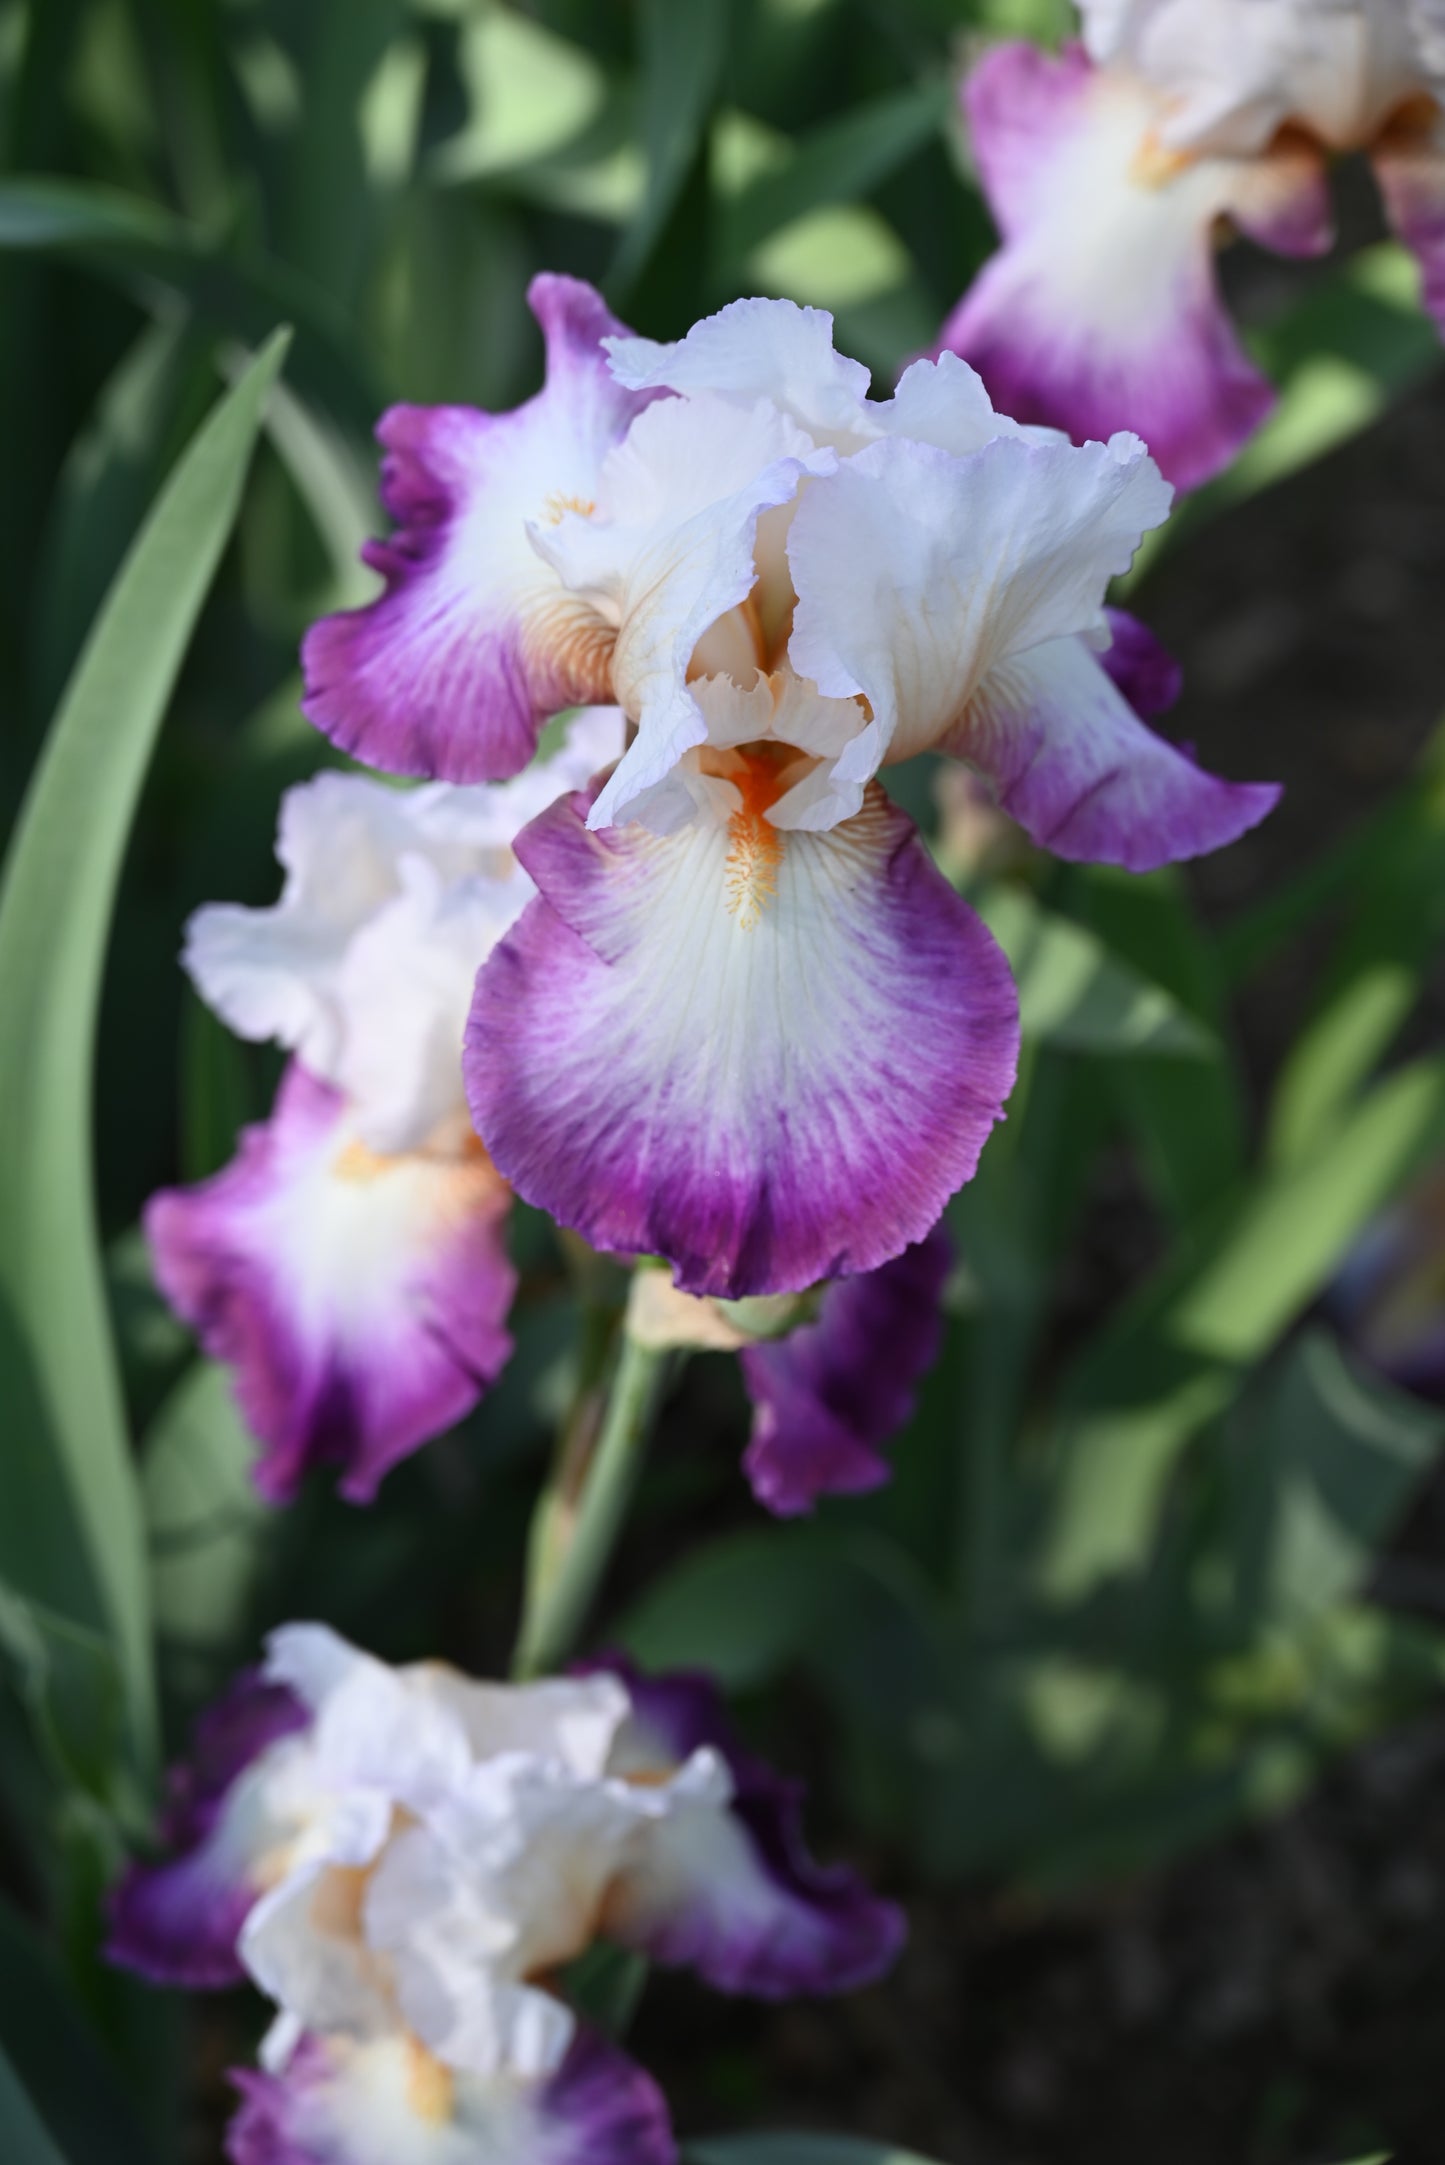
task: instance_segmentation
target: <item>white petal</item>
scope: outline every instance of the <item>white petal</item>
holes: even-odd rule
[[[595,824],[610,824],[639,792],[661,781],[687,749],[703,740],[704,725],[686,679],[697,643],[708,628],[746,599],[756,579],[754,551],[760,513],[791,501],[803,474],[830,471],[834,455],[815,451],[798,429],[762,401],[745,407],[707,396],[659,401],[643,414],[608,462],[603,483],[607,517],[571,515],[533,539],[565,581],[619,625],[612,677],[620,703],[638,725],[638,734],[594,807]]]
[[[831,697],[866,696],[875,719],[838,759],[839,779],[859,783],[886,758],[901,759],[940,742],[986,675],[1013,655],[1065,634],[1098,630],[1109,578],[1127,568],[1144,530],[1163,521],[1172,494],[1137,438],[1119,434],[1106,445],[1036,444],[1001,437],[968,458],[902,439],[873,445],[813,484],[799,505],[788,547],[799,599],[789,654],[795,668]]]
[[[867,404],[870,377],[866,367],[833,351],[833,319],[827,312],[783,299],[741,298],[693,326],[684,339],[667,345],[636,337],[604,338],[614,376],[630,389],[664,386],[683,393],[713,392],[750,402],[764,397],[820,442],[852,447],[875,433]]]

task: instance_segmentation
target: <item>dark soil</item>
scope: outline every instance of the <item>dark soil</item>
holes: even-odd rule
[[[779,2118],[775,2100],[786,2099],[790,2124],[876,2135],[955,2165],[1336,2165],[1388,2148],[1396,2165],[1441,2165],[1445,1988],[1445,1712],[1360,1753],[1294,1814],[1128,1886],[1067,1905],[1034,1906],[981,1891],[913,1900],[909,1949],[887,1983],[850,1999],[757,2012],[676,1984],[651,1992],[632,2042],[665,2077],[680,2127],[692,2132]]]

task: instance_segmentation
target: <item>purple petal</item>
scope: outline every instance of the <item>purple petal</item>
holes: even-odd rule
[[[287,1688],[263,1681],[259,1670],[245,1671],[197,1724],[190,1758],[170,1771],[160,1839],[175,1855],[163,1864],[131,1863],[111,1895],[107,1958],[156,1982],[196,1989],[239,1983],[244,1974],[235,1950],[238,1933],[259,1891],[251,1872],[256,1856],[247,1835],[253,1825],[236,1785],[270,1745],[308,1726],[309,1714]]]
[[[547,274],[533,280],[528,299],[547,339],[547,375],[544,390],[513,412],[494,416],[466,406],[392,408],[381,422],[383,504],[398,528],[387,541],[366,544],[365,559],[387,581],[382,597],[360,610],[330,617],[313,627],[303,647],[307,716],[341,748],[386,771],[466,782],[511,777],[531,760],[543,722],[564,706],[609,701],[611,635],[586,605],[567,593],[530,545],[526,527],[594,497],[601,463],[651,397],[624,390],[611,375],[600,340],[623,330],[591,287],[578,280]]]
[[[879,1448],[911,1418],[918,1384],[936,1359],[942,1333],[941,1295],[951,1264],[952,1246],[942,1227],[880,1269],[835,1282],[825,1290],[817,1319],[780,1339],[752,1344],[739,1356],[755,1416],[743,1467],[758,1501],[781,1516],[809,1511],[821,1494],[864,1492],[885,1483],[891,1471]]]
[[[488,2077],[444,2070],[410,2039],[399,2037],[361,2045],[305,2037],[281,2075],[237,2069],[231,2077],[243,2101],[228,2130],[226,2150],[233,2165],[435,2165],[443,2157],[448,2165],[673,2165],[676,2153],[665,2100],[647,2074],[599,2034],[580,2029],[553,2077],[535,2082],[504,2073]]]
[[[1141,621],[1121,608],[1107,607],[1105,613],[1113,636],[1111,645],[1098,656],[1101,665],[1140,720],[1148,721],[1170,710],[1177,702],[1184,682],[1182,665]]]
[[[643,1852],[609,1911],[609,1929],[659,1962],[691,1967],[717,1989],[770,1998],[851,1990],[878,1977],[894,1961],[906,1932],[898,1907],[875,1896],[847,1867],[822,1868],[809,1855],[802,1837],[802,1790],[740,1747],[711,1679],[697,1671],[645,1677],[622,1656],[612,1655],[583,1667],[617,1673],[631,1693],[638,1727],[664,1757],[676,1762],[707,1746],[726,1761],[735,1788],[726,1826],[662,1822],[654,1852]]]
[[[1275,394],[1244,353],[1221,303],[1214,272],[1215,226],[1226,217],[1272,246],[1314,253],[1329,241],[1328,205],[1320,156],[1298,144],[1252,159],[1201,158],[1151,172],[1151,140],[1159,117],[1149,92],[1129,75],[1094,68],[1079,44],[1050,57],[1031,44],[1008,44],[987,55],[965,84],[964,103],[983,183],[1003,240],[943,328],[938,349],[957,352],[980,372],[997,408],[1020,421],[1057,426],[1082,442],[1130,428],[1144,439],[1166,476],[1182,489],[1194,488],[1224,467],[1270,411]]]
[[[342,1467],[341,1492],[352,1501],[367,1502],[391,1465],[463,1417],[496,1377],[511,1350],[504,1324],[516,1280],[504,1246],[509,1193],[481,1153],[376,1157],[349,1138],[342,1095],[292,1063],[268,1123],[245,1130],[230,1166],[197,1188],[161,1192],[148,1205],[145,1221],[160,1287],[212,1357],[232,1367],[242,1413],[266,1449],[256,1469],[257,1484],[272,1501],[288,1501],[311,1466],[333,1461]]]
[[[1054,640],[1012,660],[989,677],[946,747],[984,774],[1000,806],[1042,847],[1073,861],[1114,863],[1138,873],[1224,847],[1263,819],[1279,799],[1278,785],[1227,782],[1198,767],[1187,753],[1147,727],[1127,700],[1130,692],[1140,696],[1142,675],[1123,667],[1124,697],[1112,677],[1106,656],[1096,655],[1079,639]]]
[[[909,822],[873,784],[861,813],[825,833],[781,832],[750,813],[709,815],[663,839],[636,825],[588,833],[585,794],[559,801],[519,836],[516,851],[542,891],[479,974],[464,1063],[473,1117],[495,1162],[521,1195],[605,1250],[666,1255],[685,1291],[726,1296],[792,1290],[885,1262],[930,1230],[949,1195],[969,1177],[1013,1079],[1017,1044],[1016,994],[1005,960],[973,914],[941,877]]]
[[[1373,165],[1391,227],[1420,264],[1423,304],[1438,326],[1445,330],[1445,121],[1437,108],[1432,108],[1428,129],[1402,125],[1388,135],[1373,155]]]

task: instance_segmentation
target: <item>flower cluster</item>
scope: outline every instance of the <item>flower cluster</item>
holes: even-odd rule
[[[479,1684],[438,1663],[390,1669],[318,1626],[294,1625],[273,1634],[264,1670],[242,1678],[200,1724],[193,1761],[174,1776],[163,1861],[132,1866],[113,1899],[111,1957],[152,1979],[199,1990],[251,1978],[277,2006],[259,2070],[236,2076],[242,2099],[227,2145],[237,2165],[666,2165],[674,2153],[665,2104],[647,2076],[568,2005],[562,1972],[599,1941],[696,1972],[717,1989],[772,1997],[849,1989],[880,1973],[898,1949],[902,1920],[844,1869],[820,1869],[801,1846],[797,1793],[736,1746],[706,1681],[693,1676],[646,1679],[619,1662],[525,1687]]]
[[[147,1222],[161,1285],[213,1354],[234,1366],[269,1494],[287,1498],[308,1465],[338,1461],[346,1495],[369,1499],[386,1468],[470,1407],[507,1357],[507,1202],[514,1191],[603,1250],[666,1258],[685,1294],[735,1302],[861,1279],[793,1349],[754,1347],[744,1365],[763,1412],[748,1463],[760,1496],[784,1511],[882,1477],[877,1451],[930,1352],[940,1277],[926,1243],[1001,1112],[1016,1066],[1018,1004],[1005,958],[875,779],[880,767],[933,749],[959,758],[1034,839],[1059,854],[1146,868],[1225,843],[1265,813],[1274,790],[1217,781],[1146,724],[1177,692],[1177,671],[1142,626],[1104,604],[1107,585],[1167,509],[1170,492],[1136,436],[1079,447],[996,414],[974,372],[953,355],[911,366],[887,401],[832,346],[829,318],[780,300],[735,303],[670,347],[629,336],[582,283],[545,276],[531,295],[548,344],[545,388],[512,414],[398,407],[382,421],[384,499],[398,530],[367,552],[385,587],[369,606],[316,625],[305,644],[306,710],[341,746],[421,787],[328,773],[288,796],[280,822],[285,891],[273,910],[203,909],[185,956],[203,996],[242,1035],[277,1038],[294,1057],[272,1117],[209,1184],[155,1198]],[[570,701],[588,703],[560,753],[537,758],[542,726]],[[899,1305],[887,1268],[911,1289],[912,1328],[869,1325]]]
[[[1003,241],[943,329],[939,346],[968,358],[1011,413],[1088,438],[1127,426],[1141,433],[1165,473],[1184,489],[1221,470],[1271,407],[1272,390],[1238,343],[1216,289],[1212,255],[1222,226],[1288,255],[1317,255],[1333,240],[1326,165],[1336,152],[1367,152],[1391,223],[1420,261],[1427,308],[1445,324],[1445,9],[1440,0],[1079,0],[1084,38],[1054,58],[1023,42],[997,47],[970,76],[963,96],[977,165]]]

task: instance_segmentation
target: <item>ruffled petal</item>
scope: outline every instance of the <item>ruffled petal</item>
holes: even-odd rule
[[[993,672],[944,748],[965,759],[987,780],[1000,806],[1041,846],[1068,860],[1118,864],[1135,873],[1223,848],[1259,822],[1279,800],[1279,785],[1223,782],[1196,765],[1188,753],[1146,727],[1097,656],[1078,638],[1051,642]]]
[[[874,433],[868,415],[869,370],[859,362],[835,353],[832,315],[779,298],[741,298],[694,325],[682,340],[666,343],[625,335],[604,340],[617,381],[636,391],[664,388],[683,394],[715,393],[748,403],[764,398],[821,443],[852,444]]]
[[[1301,141],[1249,159],[1182,157],[1157,148],[1167,105],[1130,74],[1095,70],[1080,46],[1051,57],[1031,44],[1012,44],[990,53],[967,81],[965,103],[976,155],[1003,241],[948,320],[938,341],[976,366],[996,403],[1018,420],[1059,426],[1080,442],[1129,428],[1144,438],[1165,474],[1182,489],[1194,488],[1224,467],[1274,403],[1271,387],[1241,349],[1219,297],[1213,267],[1215,222],[1225,215],[1273,246],[1314,253],[1330,243],[1329,209],[1322,157]]]
[[[860,815],[825,834],[783,833],[767,820],[765,778],[739,756],[744,786],[714,783],[720,801],[665,839],[636,826],[589,835],[582,795],[555,805],[519,838],[518,849],[541,893],[480,973],[464,1063],[477,1130],[517,1191],[604,1250],[666,1255],[686,1291],[727,1296],[790,1290],[884,1262],[929,1231],[949,1195],[969,1177],[1013,1080],[1017,1046],[1017,998],[1005,960],[976,918],[936,871],[910,823],[874,786]]]
[[[261,1891],[260,1864],[280,1832],[267,1808],[263,1777],[253,1770],[272,1745],[306,1727],[310,1715],[289,1690],[249,1670],[200,1718],[189,1759],[171,1771],[160,1839],[169,1856],[163,1862],[130,1864],[111,1897],[108,1959],[155,1982],[191,1989],[224,1987],[241,1981],[244,1973],[236,1948],[241,1927]]]
[[[596,802],[593,825],[612,825],[638,795],[664,780],[689,748],[703,741],[706,729],[687,679],[695,648],[707,629],[748,598],[757,577],[755,553],[760,518],[767,509],[790,503],[804,474],[829,470],[835,461],[765,401],[738,407],[713,396],[665,399],[642,416],[607,464],[603,480],[607,516],[570,515],[535,540],[566,586],[619,625],[611,672],[615,696],[637,725],[637,736]]]
[[[718,1753],[731,1775],[732,1794],[724,1807],[711,1795],[700,1796],[693,1810],[680,1803],[654,1826],[614,1886],[606,1920],[610,1935],[663,1963],[691,1967],[717,1989],[766,1997],[848,1991],[874,1979],[893,1963],[905,1935],[903,1916],[845,1867],[822,1868],[808,1855],[801,1833],[801,1785],[785,1780],[739,1747],[711,1679],[698,1672],[646,1678],[619,1657],[609,1656],[600,1665],[624,1676],[635,1708],[633,1748],[641,1755],[686,1762],[693,1754]]]
[[[941,1297],[952,1259],[951,1242],[939,1226],[929,1236],[880,1269],[840,1281],[825,1289],[817,1319],[783,1337],[746,1346],[739,1357],[755,1417],[743,1467],[758,1501],[780,1516],[809,1511],[821,1494],[865,1493],[888,1480],[890,1468],[880,1449],[912,1416],[917,1387],[937,1356],[942,1334]]]
[[[354,1138],[342,1096],[293,1063],[266,1124],[245,1130],[233,1163],[195,1189],[163,1191],[152,1199],[144,1218],[158,1281],[211,1356],[233,1368],[238,1398],[250,1428],[266,1448],[255,1472],[258,1485],[273,1501],[291,1498],[309,1466],[338,1462],[343,1495],[367,1502],[389,1466],[462,1417],[500,1372],[511,1348],[504,1324],[516,1280],[504,1246],[509,1192],[475,1144],[452,1155],[379,1158]]]
[[[547,274],[533,281],[528,298],[547,339],[545,389],[511,413],[492,416],[467,407],[394,407],[380,424],[383,502],[397,529],[388,541],[366,545],[365,558],[387,581],[382,597],[361,610],[326,618],[304,641],[305,713],[337,744],[375,768],[469,782],[515,775],[532,758],[542,722],[564,706],[608,701],[612,629],[565,591],[529,542],[528,523],[557,521],[573,506],[594,501],[604,458],[648,400],[621,387],[606,365],[601,339],[622,329],[590,286]]]
[[[913,440],[874,444],[810,487],[795,515],[788,548],[799,599],[789,652],[794,668],[831,698],[865,697],[874,718],[837,760],[839,783],[862,784],[884,759],[898,761],[943,742],[989,674],[1014,657],[1068,633],[1102,636],[1108,579],[1128,567],[1143,532],[1165,518],[1171,494],[1136,436],[1083,446],[1003,437],[962,458]]]
[[[676,2154],[665,2101],[647,2075],[598,2034],[583,2030],[557,2073],[543,2083],[504,2073],[482,2076],[446,2067],[404,2034],[359,2041],[306,2036],[281,2074],[238,2071],[232,2076],[243,2102],[228,2131],[227,2151],[233,2165],[671,2165]]]
[[[1160,138],[1170,148],[1208,149],[1249,157],[1266,149],[1282,127],[1294,122],[1336,149],[1359,148],[1406,96],[1425,85],[1433,0],[1219,0],[1083,0],[1084,34],[1091,54],[1142,75],[1161,95],[1166,107]]]

